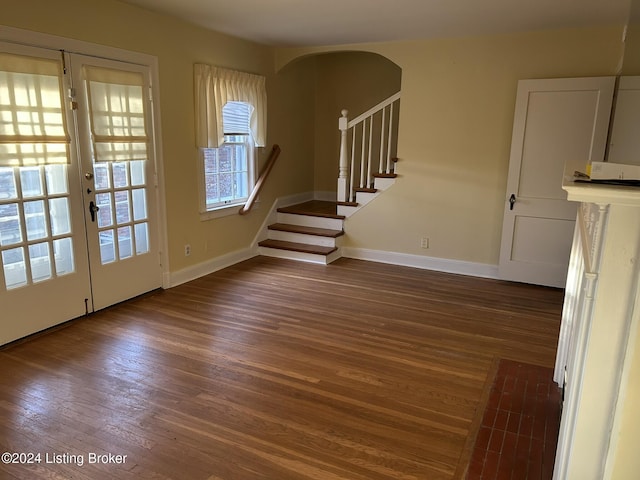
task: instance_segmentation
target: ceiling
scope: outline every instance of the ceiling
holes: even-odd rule
[[[450,37],[604,25],[621,25],[627,22],[630,0],[122,0],[127,3],[137,5],[154,11],[167,13],[203,27],[272,46],[319,46],[354,43],[380,42],[441,37]]]

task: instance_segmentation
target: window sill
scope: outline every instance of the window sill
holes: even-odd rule
[[[239,210],[243,207],[244,203],[240,204],[236,204],[228,206],[219,207],[205,212],[200,212],[200,221],[206,221],[224,217],[234,215],[239,215]],[[253,206],[252,210],[256,210],[260,208],[260,202],[256,201]]]

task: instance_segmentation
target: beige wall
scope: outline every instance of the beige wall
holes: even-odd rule
[[[173,272],[250,245],[269,208],[276,197],[311,189],[313,184],[313,164],[298,161],[311,156],[313,146],[305,135],[296,136],[294,131],[281,126],[292,118],[304,118],[315,99],[307,83],[307,72],[301,71],[275,79],[273,52],[270,48],[199,28],[175,19],[111,0],[2,0],[1,24],[154,55],[158,58],[162,123],[162,143],[164,159],[170,268]],[[269,116],[268,142],[281,144],[283,153],[261,198],[262,207],[244,218],[238,215],[202,222],[198,213],[197,167],[198,153],[194,145],[193,84],[193,65],[197,62],[207,63],[268,76]],[[184,257],[184,243],[192,244],[191,257]]]
[[[396,184],[347,221],[346,246],[461,260],[496,265],[498,261],[517,79],[583,76],[614,75],[618,66],[622,48],[620,27],[580,29],[480,37],[358,45],[359,49],[379,53],[402,68],[402,91],[398,155],[400,159]],[[355,45],[337,47],[277,50],[276,63],[281,66],[297,56],[326,51],[353,50]],[[426,250],[419,247],[421,236],[430,237],[430,248]]]
[[[338,119],[341,115],[341,110],[347,109],[349,118],[354,118],[399,91],[401,87],[401,69],[383,56],[367,52],[337,52],[313,57],[308,60],[316,62],[317,73],[315,117],[315,152],[314,185],[316,191],[336,191],[339,159],[339,140]]]

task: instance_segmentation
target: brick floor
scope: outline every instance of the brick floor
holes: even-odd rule
[[[476,439],[467,474],[467,480],[550,480],[552,476],[559,428],[561,391],[552,379],[553,369],[506,360],[500,360],[495,378]]]

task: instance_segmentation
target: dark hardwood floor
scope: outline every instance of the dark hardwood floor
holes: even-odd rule
[[[559,290],[345,259],[324,266],[258,257],[170,290],[154,292],[0,349],[0,449],[4,452],[40,454],[40,461],[24,464],[0,464],[0,479],[60,479],[345,480],[436,480],[458,478],[465,472],[470,434],[483,413],[477,411],[494,358],[504,358],[548,367],[553,366],[563,297]]]

